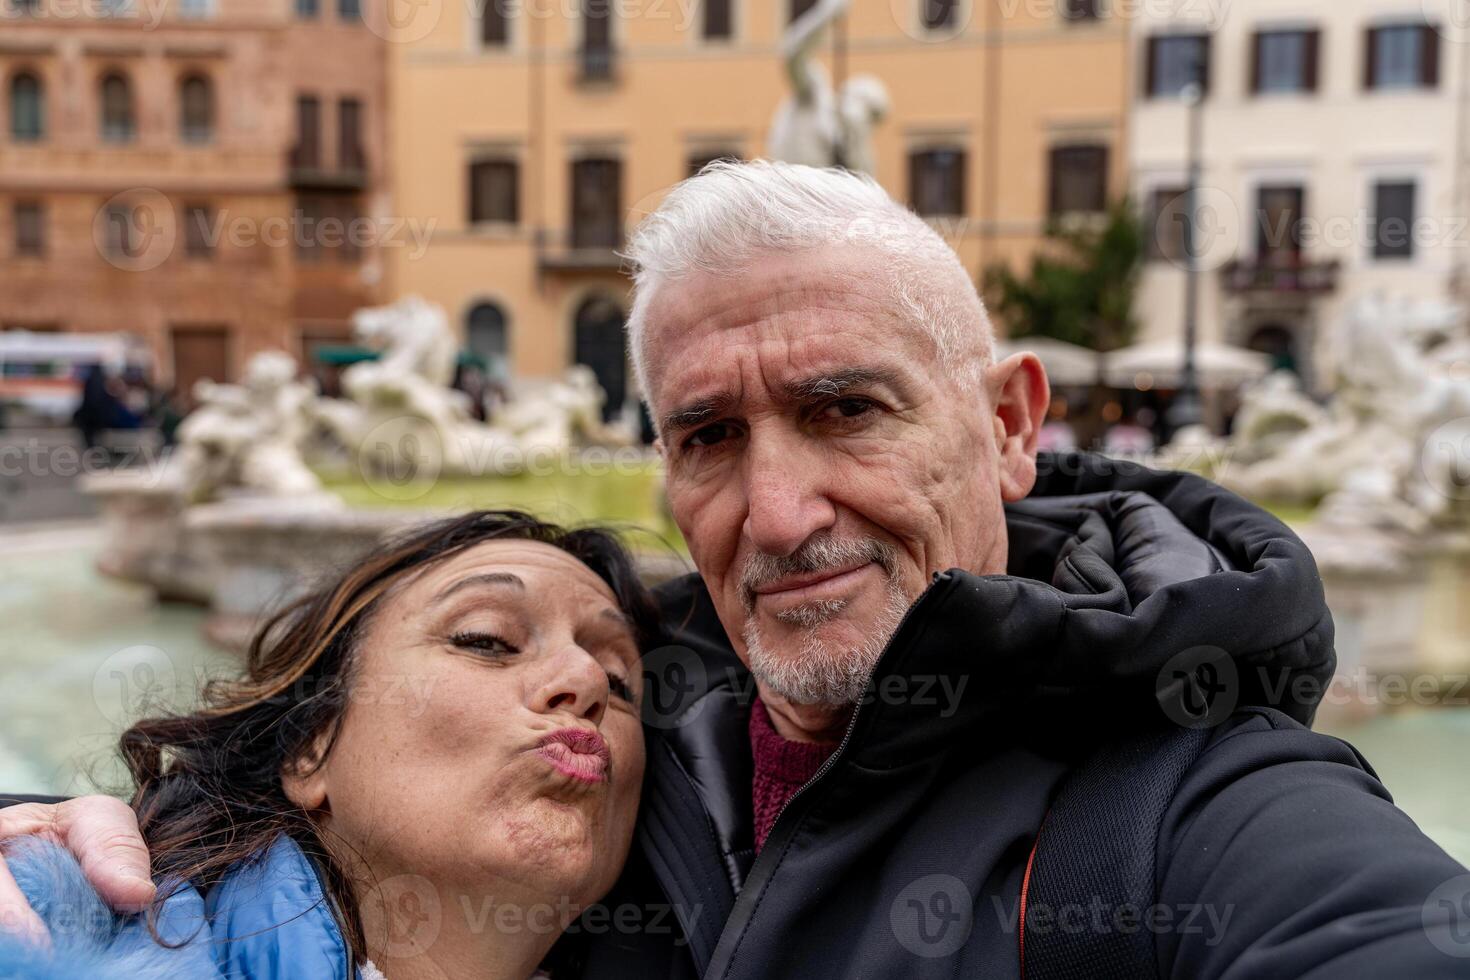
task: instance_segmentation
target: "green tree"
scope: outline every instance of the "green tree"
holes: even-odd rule
[[[1131,204],[1123,200],[1110,208],[1104,221],[1074,229],[1050,228],[1047,235],[1048,245],[1034,256],[1028,273],[1019,277],[1005,264],[996,264],[984,272],[983,287],[993,309],[1007,324],[1010,336],[1045,336],[1105,352],[1129,344],[1135,329],[1132,308],[1144,247],[1144,229]]]

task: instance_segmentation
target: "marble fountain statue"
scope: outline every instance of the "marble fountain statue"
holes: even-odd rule
[[[767,138],[767,156],[771,159],[820,167],[838,165],[873,175],[877,171],[871,133],[891,109],[887,89],[878,78],[866,74],[850,77],[836,92],[824,67],[815,58],[816,47],[826,28],[848,12],[852,0],[819,0],[788,27],[781,41],[781,52],[793,91],[777,109]]]
[[[352,509],[323,487],[315,467],[348,459],[370,485],[388,491],[411,482],[426,488],[439,476],[502,476],[522,473],[530,461],[560,458],[588,447],[630,447],[636,442],[636,428],[601,420],[605,395],[589,368],[573,365],[560,379],[522,380],[487,425],[473,418],[466,394],[450,388],[459,344],[441,309],[413,296],[391,306],[361,310],[354,318],[355,339],[379,352],[379,358],[354,364],[343,372],[344,399],[325,398],[299,377],[296,360],[280,350],[253,354],[238,385],[201,381],[193,391],[197,407],[179,427],[179,446],[159,467],[118,470],[88,476],[82,487],[99,501],[106,539],[98,567],[106,574],[150,585],[160,597],[206,603],[213,610],[206,627],[214,638],[229,646],[240,646],[265,609],[295,593],[318,573],[354,561],[391,534],[431,515],[422,509]]]
[[[1463,307],[1442,302],[1370,295],[1356,302],[1337,326],[1333,393],[1325,407],[1306,395],[1295,375],[1278,371],[1244,393],[1231,438],[1219,440],[1198,429],[1182,432],[1154,461],[1162,465],[1188,465],[1188,460],[1209,460],[1205,473],[1242,495],[1267,504],[1315,508],[1309,521],[1296,528],[1316,556],[1338,628],[1339,679],[1357,672],[1437,674],[1470,671],[1470,327]]]

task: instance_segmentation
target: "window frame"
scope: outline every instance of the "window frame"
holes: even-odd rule
[[[1159,87],[1159,61],[1165,44],[1191,42],[1199,45],[1202,55],[1198,80],[1203,98],[1210,95],[1213,58],[1213,36],[1207,32],[1170,32],[1149,35],[1144,45],[1145,67],[1144,74],[1144,98],[1151,100],[1176,100],[1182,97],[1184,85],[1177,91],[1162,91]]]
[[[1054,221],[1076,216],[1090,217],[1106,213],[1109,205],[1109,193],[1113,161],[1113,151],[1110,144],[1098,141],[1092,142],[1071,141],[1053,144],[1047,150],[1047,217]],[[1061,199],[1063,195],[1062,180],[1063,169],[1058,163],[1066,155],[1096,154],[1102,163],[1098,171],[1097,197],[1096,206],[1077,208],[1063,208]]]

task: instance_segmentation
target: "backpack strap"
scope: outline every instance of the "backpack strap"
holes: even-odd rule
[[[1134,980],[1158,975],[1154,935],[1141,925],[1145,911],[1156,902],[1155,864],[1158,835],[1163,816],[1184,776],[1211,736],[1208,728],[1173,728],[1129,737],[1107,744],[1068,776],[1044,818],[1029,857],[1022,887],[1018,926],[1022,980]],[[1125,929],[1115,925],[1121,912]]]

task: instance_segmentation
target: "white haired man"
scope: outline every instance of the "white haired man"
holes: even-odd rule
[[[648,769],[638,843],[607,911],[581,932],[581,974],[588,977],[1333,976],[1462,976],[1470,908],[1449,900],[1463,869],[1413,827],[1352,748],[1306,729],[1333,663],[1331,623],[1311,556],[1281,523],[1205,481],[1077,456],[1037,458],[1036,442],[1050,394],[1042,366],[1029,354],[994,360],[990,326],[966,270],[937,234],[861,175],[775,164],[715,164],[675,189],[639,229],[629,250],[638,270],[629,344],[667,463],[667,497],[700,573],[664,588],[672,645],[648,654]],[[68,804],[122,844],[117,861],[136,865],[139,842],[105,801]],[[1155,747],[1120,766],[1109,744]],[[81,847],[95,869],[108,866],[102,846]],[[1181,754],[1178,732],[1200,733]]]

